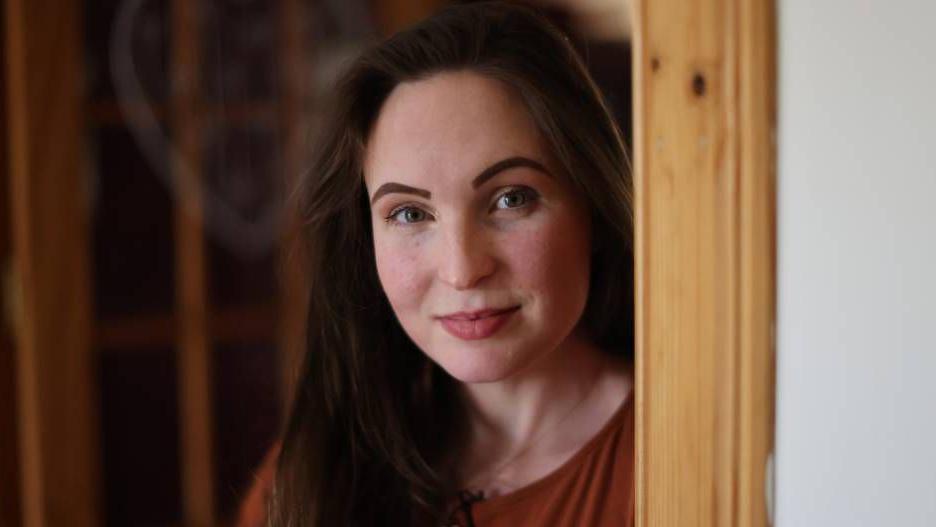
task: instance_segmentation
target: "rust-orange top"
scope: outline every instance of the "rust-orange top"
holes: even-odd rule
[[[459,511],[452,517],[454,525],[484,527],[548,526],[553,527],[629,527],[634,525],[635,507],[634,468],[634,409],[632,393],[598,433],[564,464],[545,477],[525,487],[501,496],[475,502]]]
[[[471,518],[466,517],[464,509],[452,517],[454,525],[485,527],[549,526],[562,527],[630,527],[634,525],[635,501],[634,478],[634,409],[633,392],[597,434],[559,468],[536,482],[505,495],[473,503],[470,507]],[[265,524],[266,503],[272,483],[279,446],[277,443],[267,455],[247,499],[243,503],[237,523],[237,527],[259,527]]]

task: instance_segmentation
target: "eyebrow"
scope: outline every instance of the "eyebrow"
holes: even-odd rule
[[[394,182],[388,182],[379,187],[371,200],[372,205],[381,197],[386,194],[395,193],[414,194],[427,199],[431,199],[431,193],[427,190],[422,189]]]
[[[501,172],[512,168],[523,167],[534,169],[548,176],[553,177],[543,164],[530,158],[519,156],[515,156],[500,161],[492,165],[484,170],[471,181],[472,189],[476,189]],[[431,199],[431,193],[427,190],[406,185],[394,182],[389,182],[380,186],[370,201],[372,205],[381,197],[387,194],[395,193],[413,194],[427,199]]]
[[[538,171],[548,176],[551,176],[550,172],[540,163],[532,159],[520,156],[515,156],[498,162],[481,172],[472,182],[472,188],[476,189],[490,179],[501,172],[512,168],[521,167],[527,167]]]

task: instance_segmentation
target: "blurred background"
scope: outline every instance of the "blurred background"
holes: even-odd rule
[[[287,204],[290,185],[303,170],[337,74],[365,46],[420,19],[447,3],[441,0],[7,0],[3,14],[3,116],[0,250],[3,256],[4,315],[0,345],[0,526],[21,525],[27,517],[46,525],[231,525],[284,419],[297,355],[302,349],[304,281],[297,223]],[[570,34],[606,96],[629,142],[631,134],[630,26],[626,1],[542,1],[534,2]]]

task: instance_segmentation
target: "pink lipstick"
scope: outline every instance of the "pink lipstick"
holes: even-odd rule
[[[490,309],[471,312],[460,312],[438,317],[444,329],[457,338],[464,340],[477,340],[489,337],[495,333],[519,310],[521,306],[515,306],[505,309]]]

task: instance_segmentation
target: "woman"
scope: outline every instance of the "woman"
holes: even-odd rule
[[[627,525],[633,518],[632,287],[630,180],[622,141],[598,92],[565,37],[532,11],[500,2],[453,6],[362,54],[340,82],[333,118],[299,193],[311,254],[308,347],[280,455],[272,502],[273,526],[413,525]]]

